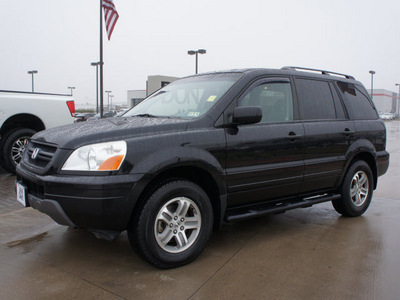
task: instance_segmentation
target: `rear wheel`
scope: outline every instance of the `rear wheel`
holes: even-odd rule
[[[352,217],[356,217],[361,215],[369,208],[373,193],[373,178],[371,170],[368,164],[364,161],[357,161],[351,165],[345,176],[340,190],[342,197],[339,199],[332,201],[333,206],[337,212],[345,216]]]
[[[129,239],[132,246],[146,261],[160,268],[174,268],[188,263],[192,261],[201,254],[207,243],[211,234],[213,225],[213,213],[210,201],[206,193],[195,183],[183,180],[177,180],[165,184],[159,188],[149,196],[145,204],[139,213],[138,217],[133,220],[128,232]]]
[[[2,165],[7,171],[11,173],[15,173],[15,168],[19,163],[30,139],[32,135],[33,135],[37,132],[33,130],[25,128],[21,128],[10,132],[4,136],[4,140],[1,144],[3,153],[2,154]]]

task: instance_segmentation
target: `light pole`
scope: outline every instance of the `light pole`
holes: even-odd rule
[[[373,99],[373,76],[376,72],[372,70],[369,71],[369,72],[371,75],[371,99]]]
[[[32,75],[32,93],[34,93],[34,74],[36,74],[39,72],[36,70],[31,70],[33,71],[28,71],[27,73]]]
[[[99,97],[98,90],[99,92],[98,83],[98,67],[100,63],[98,62],[93,62],[92,61],[91,66],[95,66],[96,68],[96,113],[100,112],[99,111],[99,99],[98,95]]]
[[[196,55],[195,68],[195,74],[198,74],[198,54],[206,54],[206,50],[204,49],[200,49],[196,50],[189,50],[188,53],[190,55]]]
[[[112,110],[112,98],[115,96],[113,95],[108,96],[110,97],[110,102],[111,108]]]
[[[107,93],[108,107],[108,111],[110,111],[110,95],[111,91],[105,91],[105,93]]]
[[[70,88],[70,95],[73,96],[73,89],[75,89],[75,87],[68,87],[69,90]]]
[[[399,113],[400,98],[400,84],[398,83],[394,84],[399,87],[399,92],[397,96],[396,102],[397,110],[397,115],[399,116],[400,111]]]

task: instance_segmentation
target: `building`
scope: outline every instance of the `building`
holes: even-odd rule
[[[382,89],[375,89],[374,88],[372,97],[379,114],[382,115],[386,113],[394,114],[395,116],[399,116],[399,107],[400,101],[397,93],[392,92],[388,90]],[[367,90],[370,95],[371,91],[372,90]]]
[[[178,79],[178,77],[165,76],[159,75],[154,75],[152,76],[148,76],[147,85],[147,96],[152,94],[156,91],[174,81]]]
[[[134,107],[148,96],[152,94],[156,91],[174,81],[179,78],[177,77],[166,76],[158,75],[151,75],[153,76],[148,76],[148,78],[146,84],[146,90],[128,90],[127,93],[127,104],[128,108]]]
[[[146,90],[128,90],[127,93],[127,107],[130,108],[135,106],[139,103],[144,99],[146,98]]]

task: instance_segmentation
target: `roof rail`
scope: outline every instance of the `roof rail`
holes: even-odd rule
[[[321,72],[322,75],[333,75],[342,76],[348,79],[350,79],[354,80],[356,79],[352,76],[344,74],[334,72],[330,71],[315,69],[300,67],[290,66],[286,66],[281,68],[283,70],[304,70],[308,71]]]

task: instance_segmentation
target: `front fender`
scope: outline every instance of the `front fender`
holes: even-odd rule
[[[171,147],[160,149],[151,153],[144,157],[133,167],[132,172],[137,173],[135,172],[146,174],[146,177],[150,179],[154,178],[168,169],[180,167],[196,167],[204,170],[211,175],[218,186],[219,190],[219,194],[226,194],[226,188],[223,181],[224,170],[219,160],[213,154],[206,150],[198,148],[179,146],[181,147]]]

